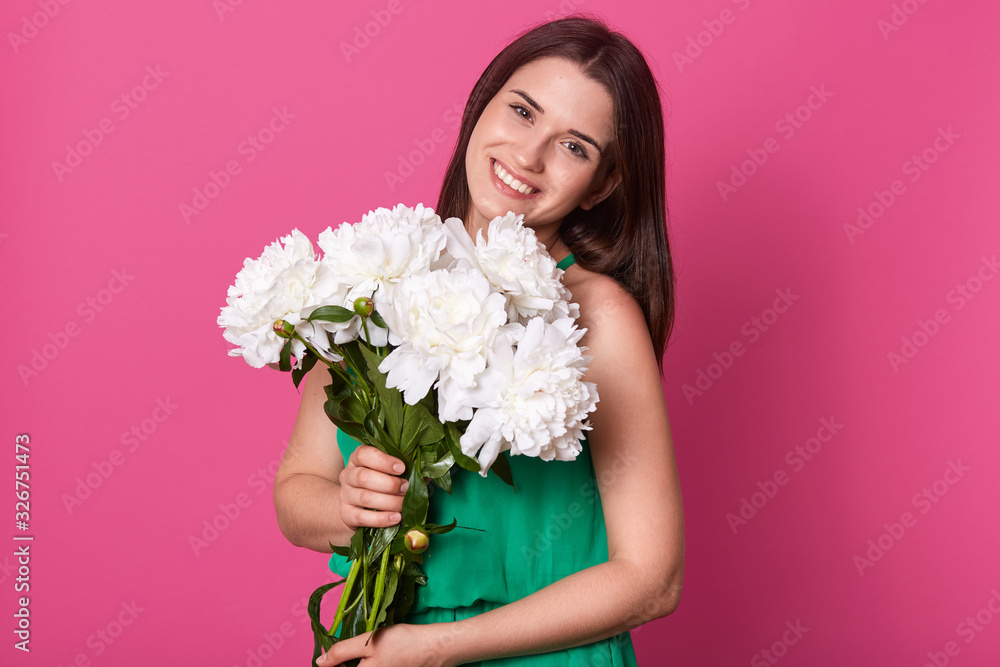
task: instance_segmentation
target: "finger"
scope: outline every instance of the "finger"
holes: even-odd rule
[[[369,445],[360,445],[351,455],[350,460],[357,466],[370,468],[391,475],[402,475],[405,471],[405,463],[399,459],[377,449]]]
[[[342,470],[339,476],[340,484],[389,495],[399,495],[405,493],[407,486],[407,481],[398,476],[389,474],[367,467],[356,465],[352,462]]]
[[[341,482],[341,502],[361,508],[388,511],[401,511],[405,494],[399,493],[400,486],[407,484],[396,478],[394,484],[393,493],[386,493],[375,491],[370,488],[349,483]]]
[[[366,635],[359,635],[359,636],[337,642],[328,650],[326,654],[320,656],[316,662],[321,667],[335,667],[349,660],[364,657],[371,653],[365,645]]]
[[[341,517],[345,524],[353,529],[360,527],[368,527],[379,528],[388,527],[397,524],[401,521],[401,512],[378,511],[374,511],[352,506],[342,506],[341,513]]]

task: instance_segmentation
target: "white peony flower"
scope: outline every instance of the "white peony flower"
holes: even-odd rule
[[[412,405],[424,397],[437,380],[440,419],[445,422],[472,418],[471,403],[475,403],[476,377],[486,366],[485,352],[506,323],[504,296],[492,291],[490,283],[477,271],[462,269],[434,271],[409,277],[395,286],[392,300],[381,313],[390,330],[389,343],[399,346],[380,363],[379,370],[387,374],[387,386],[399,388],[403,392],[405,402]]]
[[[392,298],[392,293],[399,281],[409,276],[425,273],[436,267],[445,245],[445,237],[440,217],[431,209],[418,204],[414,209],[400,204],[393,209],[379,208],[366,214],[361,221],[353,225],[344,224],[335,230],[328,228],[319,235],[318,243],[324,254],[323,262],[330,266],[340,281],[348,286],[345,307],[351,308],[354,299],[361,297],[372,298],[380,315]],[[344,324],[324,324],[335,336],[335,342],[339,344],[358,338],[361,330],[361,317],[356,317]],[[385,346],[387,332],[368,323],[372,345]]]
[[[270,244],[256,260],[247,258],[228,291],[227,302],[216,322],[224,329],[224,338],[238,347],[229,351],[230,356],[241,356],[254,368],[277,363],[285,341],[274,333],[272,326],[276,320],[283,319],[289,323],[328,359],[339,362],[340,358],[332,352],[326,332],[304,320],[318,307],[342,299],[342,290],[333,272],[316,259],[312,243],[296,228],[290,234]],[[293,340],[292,353],[300,362],[306,347],[300,340]]]
[[[577,317],[579,313],[577,305],[569,303],[570,294],[561,281],[563,272],[537,239],[533,230],[523,225],[523,216],[509,212],[493,219],[488,225],[486,238],[479,231],[474,245],[460,218],[450,218],[445,221],[448,253],[456,259],[456,266],[472,266],[481,270],[495,288],[505,295],[508,317],[511,322],[526,323],[531,317],[542,316],[549,322],[566,317]]]
[[[544,460],[573,460],[582,450],[581,439],[590,426],[586,423],[587,415],[593,411],[598,400],[596,385],[581,379],[591,358],[576,344],[586,330],[577,329],[572,319],[565,318],[549,323],[536,316],[522,328],[514,349],[509,335],[498,337],[488,351],[489,368],[479,378],[480,385],[493,394],[484,407],[478,408],[460,442],[463,452],[478,459],[483,477],[502,451],[538,457]]]

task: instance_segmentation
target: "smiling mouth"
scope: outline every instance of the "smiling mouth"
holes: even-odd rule
[[[493,159],[493,170],[499,180],[500,180],[509,187],[525,195],[529,195],[538,192],[536,189],[520,181],[509,173],[501,166],[499,162]]]

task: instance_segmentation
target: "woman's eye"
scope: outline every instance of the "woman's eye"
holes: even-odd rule
[[[566,145],[569,150],[574,154],[584,158],[588,157],[587,153],[585,149],[582,145],[575,142],[568,142]]]
[[[531,114],[529,110],[523,106],[516,104],[512,104],[511,107],[518,115],[527,120],[531,120]]]

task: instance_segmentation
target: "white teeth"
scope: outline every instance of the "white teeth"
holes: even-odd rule
[[[506,184],[513,189],[517,190],[523,194],[531,194],[534,190],[534,189],[516,179],[503,169],[498,162],[494,162],[494,171],[498,177]]]

